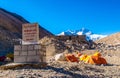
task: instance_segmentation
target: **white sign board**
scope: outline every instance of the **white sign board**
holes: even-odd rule
[[[39,36],[39,27],[37,23],[33,23],[35,24],[22,24],[22,44],[38,44]]]

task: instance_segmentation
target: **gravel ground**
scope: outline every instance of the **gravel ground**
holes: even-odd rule
[[[80,63],[73,63],[61,62],[63,63],[59,62],[55,62],[50,64],[45,68],[38,69],[30,68],[24,68],[18,69],[4,70],[0,70],[0,78],[120,78],[120,66],[112,65],[105,65],[107,66],[102,65],[98,66],[99,65],[91,65]]]
[[[118,56],[113,55],[115,56],[107,55],[105,57],[107,60],[108,61],[108,65],[91,65],[83,63],[84,62],[75,63],[65,62],[67,61],[58,62],[52,61],[48,63],[47,67],[43,68],[39,68],[29,67],[31,66],[27,67],[24,67],[12,69],[4,70],[0,70],[0,78],[120,78],[120,60],[117,59],[120,59],[120,57]],[[113,59],[114,56],[114,61]]]

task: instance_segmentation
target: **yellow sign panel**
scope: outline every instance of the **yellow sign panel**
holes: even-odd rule
[[[37,23],[33,23],[35,24],[22,24],[22,35],[23,43],[22,41],[23,45],[25,43],[29,43],[27,44],[31,43],[29,44],[34,43],[32,44],[37,43],[38,43],[39,37],[39,27]]]

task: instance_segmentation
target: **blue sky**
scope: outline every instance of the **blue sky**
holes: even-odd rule
[[[70,30],[78,30],[84,27],[85,28],[90,29],[93,33],[102,34],[109,34],[113,33],[118,32],[120,31],[120,0],[0,0],[0,7],[12,12],[16,13],[24,17],[24,18],[32,23],[37,22],[43,27],[55,34],[57,34],[63,31]]]

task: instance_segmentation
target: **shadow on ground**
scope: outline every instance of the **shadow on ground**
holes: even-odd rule
[[[86,75],[81,75],[74,72],[69,71],[65,70],[62,68],[57,68],[50,66],[46,66],[48,67],[44,69],[47,70],[52,70],[58,73],[60,73],[71,76],[73,78],[90,78]]]

